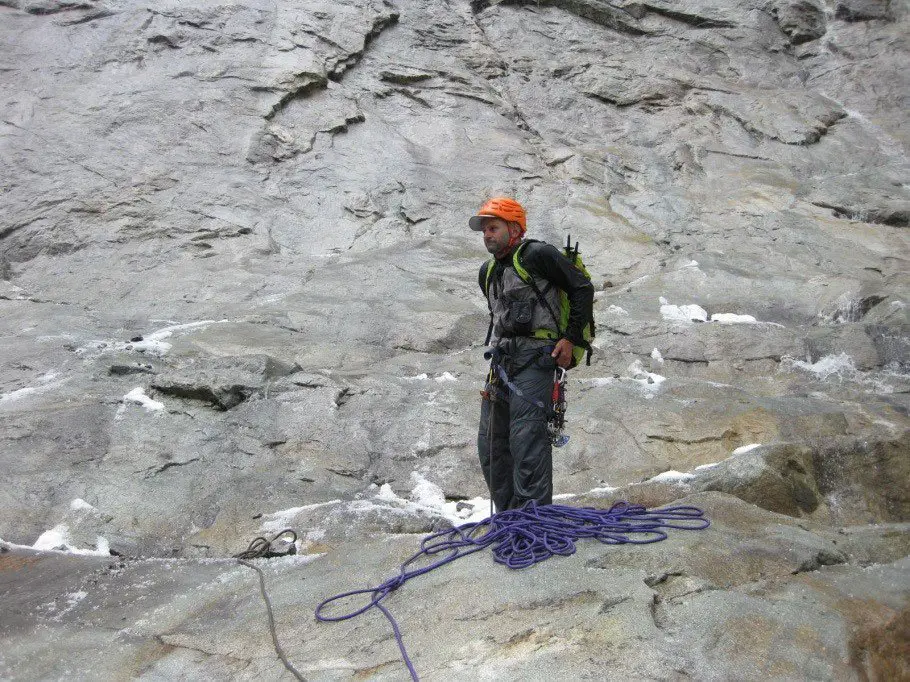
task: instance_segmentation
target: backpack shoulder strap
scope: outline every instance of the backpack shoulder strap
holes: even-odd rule
[[[489,286],[491,277],[496,264],[495,258],[490,258],[486,264],[486,272],[484,282],[483,291],[486,296],[490,295],[489,294]]]
[[[527,245],[535,243],[539,243],[539,240],[528,239],[519,244],[513,253],[512,263],[513,267],[520,278],[527,284],[531,284],[533,281],[532,274],[526,269],[521,261],[521,254]]]
[[[539,243],[540,240],[528,239],[521,242],[513,252],[512,259],[512,265],[519,277],[527,284],[533,281],[530,272],[522,265],[520,254],[528,244]],[[496,259],[492,258],[487,261],[484,288],[485,295],[489,296],[489,286],[493,271],[496,265]]]
[[[562,336],[563,332],[560,323],[560,318],[547,300],[544,295],[544,291],[549,291],[552,284],[548,281],[543,291],[537,286],[531,273],[525,268],[521,262],[521,253],[527,245],[541,242],[529,239],[522,242],[514,251],[512,265],[518,275],[533,291],[538,300],[549,313],[553,320],[558,334]]]

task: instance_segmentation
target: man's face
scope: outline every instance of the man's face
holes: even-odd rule
[[[503,251],[508,247],[510,237],[508,224],[505,220],[498,218],[492,217],[484,220],[483,225],[483,237],[485,246],[490,253],[494,255]]]

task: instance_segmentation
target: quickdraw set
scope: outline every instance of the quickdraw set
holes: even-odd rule
[[[548,431],[553,447],[561,447],[567,444],[569,440],[569,436],[563,432],[565,425],[565,415],[567,407],[566,396],[566,370],[558,366],[554,373],[554,380],[551,398],[551,408],[548,420]]]

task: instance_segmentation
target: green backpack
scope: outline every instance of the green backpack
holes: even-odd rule
[[[512,259],[513,268],[521,279],[532,288],[541,304],[548,310],[556,326],[556,330],[546,328],[533,330],[532,338],[555,340],[562,338],[568,323],[570,308],[567,293],[559,290],[559,311],[554,311],[534,281],[531,275],[521,262],[521,252],[527,244],[538,240],[526,240],[515,249]],[[590,365],[592,349],[591,342],[595,335],[595,324],[592,316],[583,329],[584,344],[575,346],[573,350],[573,360],[571,367],[576,367],[587,354],[586,364]],[[590,282],[591,276],[584,264],[576,241],[574,249],[571,245],[571,237],[567,235],[567,241],[562,253]],[[488,260],[484,290],[485,295],[488,295],[490,279],[496,263],[495,257]],[[492,325],[492,312],[491,314],[491,325],[487,337],[488,344]]]

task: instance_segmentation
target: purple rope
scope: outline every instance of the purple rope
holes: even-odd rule
[[[381,601],[410,579],[422,575],[464,556],[492,547],[494,561],[513,569],[527,568],[554,555],[567,556],[576,553],[575,540],[591,537],[605,544],[646,544],[667,539],[666,529],[701,530],[711,525],[702,510],[693,506],[676,506],[648,510],[643,506],[617,502],[610,509],[582,508],[559,505],[538,505],[532,500],[520,509],[499,512],[480,522],[470,523],[429,535],[421,541],[420,550],[402,564],[398,575],[385,581],[376,587],[350,591],[326,599],[314,610],[318,621],[335,622],[350,619],[376,607],[382,612],[392,626],[399,649],[413,680],[418,681],[418,676],[406,651],[398,624]],[[358,595],[370,595],[369,603],[351,612],[334,616],[324,615],[323,610],[332,602]],[[440,556],[424,566],[413,566],[423,558]]]

